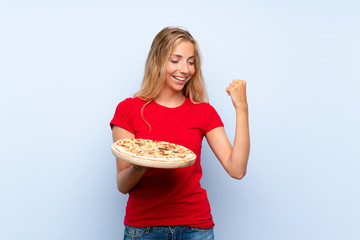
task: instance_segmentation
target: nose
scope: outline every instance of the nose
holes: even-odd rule
[[[183,73],[187,74],[188,72],[189,74],[189,67],[187,62],[186,61],[182,61],[180,68],[180,72]]]

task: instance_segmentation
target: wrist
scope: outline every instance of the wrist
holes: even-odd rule
[[[145,167],[141,167],[136,165],[132,165],[135,171],[141,172],[146,170],[146,168]]]
[[[248,113],[248,105],[246,104],[242,104],[244,105],[240,105],[235,107],[235,111],[241,113]]]

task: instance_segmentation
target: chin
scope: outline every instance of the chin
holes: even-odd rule
[[[173,88],[173,91],[176,92],[182,92],[184,88],[184,86],[180,87],[177,87]]]

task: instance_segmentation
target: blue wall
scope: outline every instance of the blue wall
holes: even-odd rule
[[[235,114],[225,88],[233,78],[247,79],[251,132],[251,153],[247,176],[241,181],[231,179],[222,168],[205,142],[203,154],[204,177],[201,184],[207,188],[216,225],[215,231],[217,239],[244,239],[249,240],[272,239],[360,239],[359,220],[360,211],[359,172],[360,167],[359,140],[360,25],[359,4],[355,1],[257,1],[153,1],[36,1],[1,1],[0,6],[0,110],[1,114],[0,163],[0,239],[88,239],[121,239],[123,228],[122,224],[127,197],[117,191],[115,181],[115,161],[110,151],[111,137],[109,123],[118,102],[136,92],[140,85],[146,56],[154,36],[165,26],[185,26],[199,42],[203,58],[203,70],[211,102],[223,119],[230,139],[234,136]]]

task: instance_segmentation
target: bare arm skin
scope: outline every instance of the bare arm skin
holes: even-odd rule
[[[145,172],[146,168],[138,166],[135,167],[139,170],[136,170],[131,164],[116,158],[117,172],[116,178],[117,184],[118,189],[121,193],[126,194],[132,189],[134,188]],[[122,128],[117,126],[113,126],[112,132],[113,138],[113,142],[125,138],[133,139],[136,136],[130,132]]]
[[[246,81],[242,80],[234,80],[226,90],[230,96],[236,112],[236,125],[234,142],[232,147],[223,127],[219,127],[212,130],[205,135],[209,144],[214,153],[230,176],[237,179],[240,179],[244,177],[246,173],[247,166],[250,148],[249,123],[248,122],[248,107],[246,97]]]

